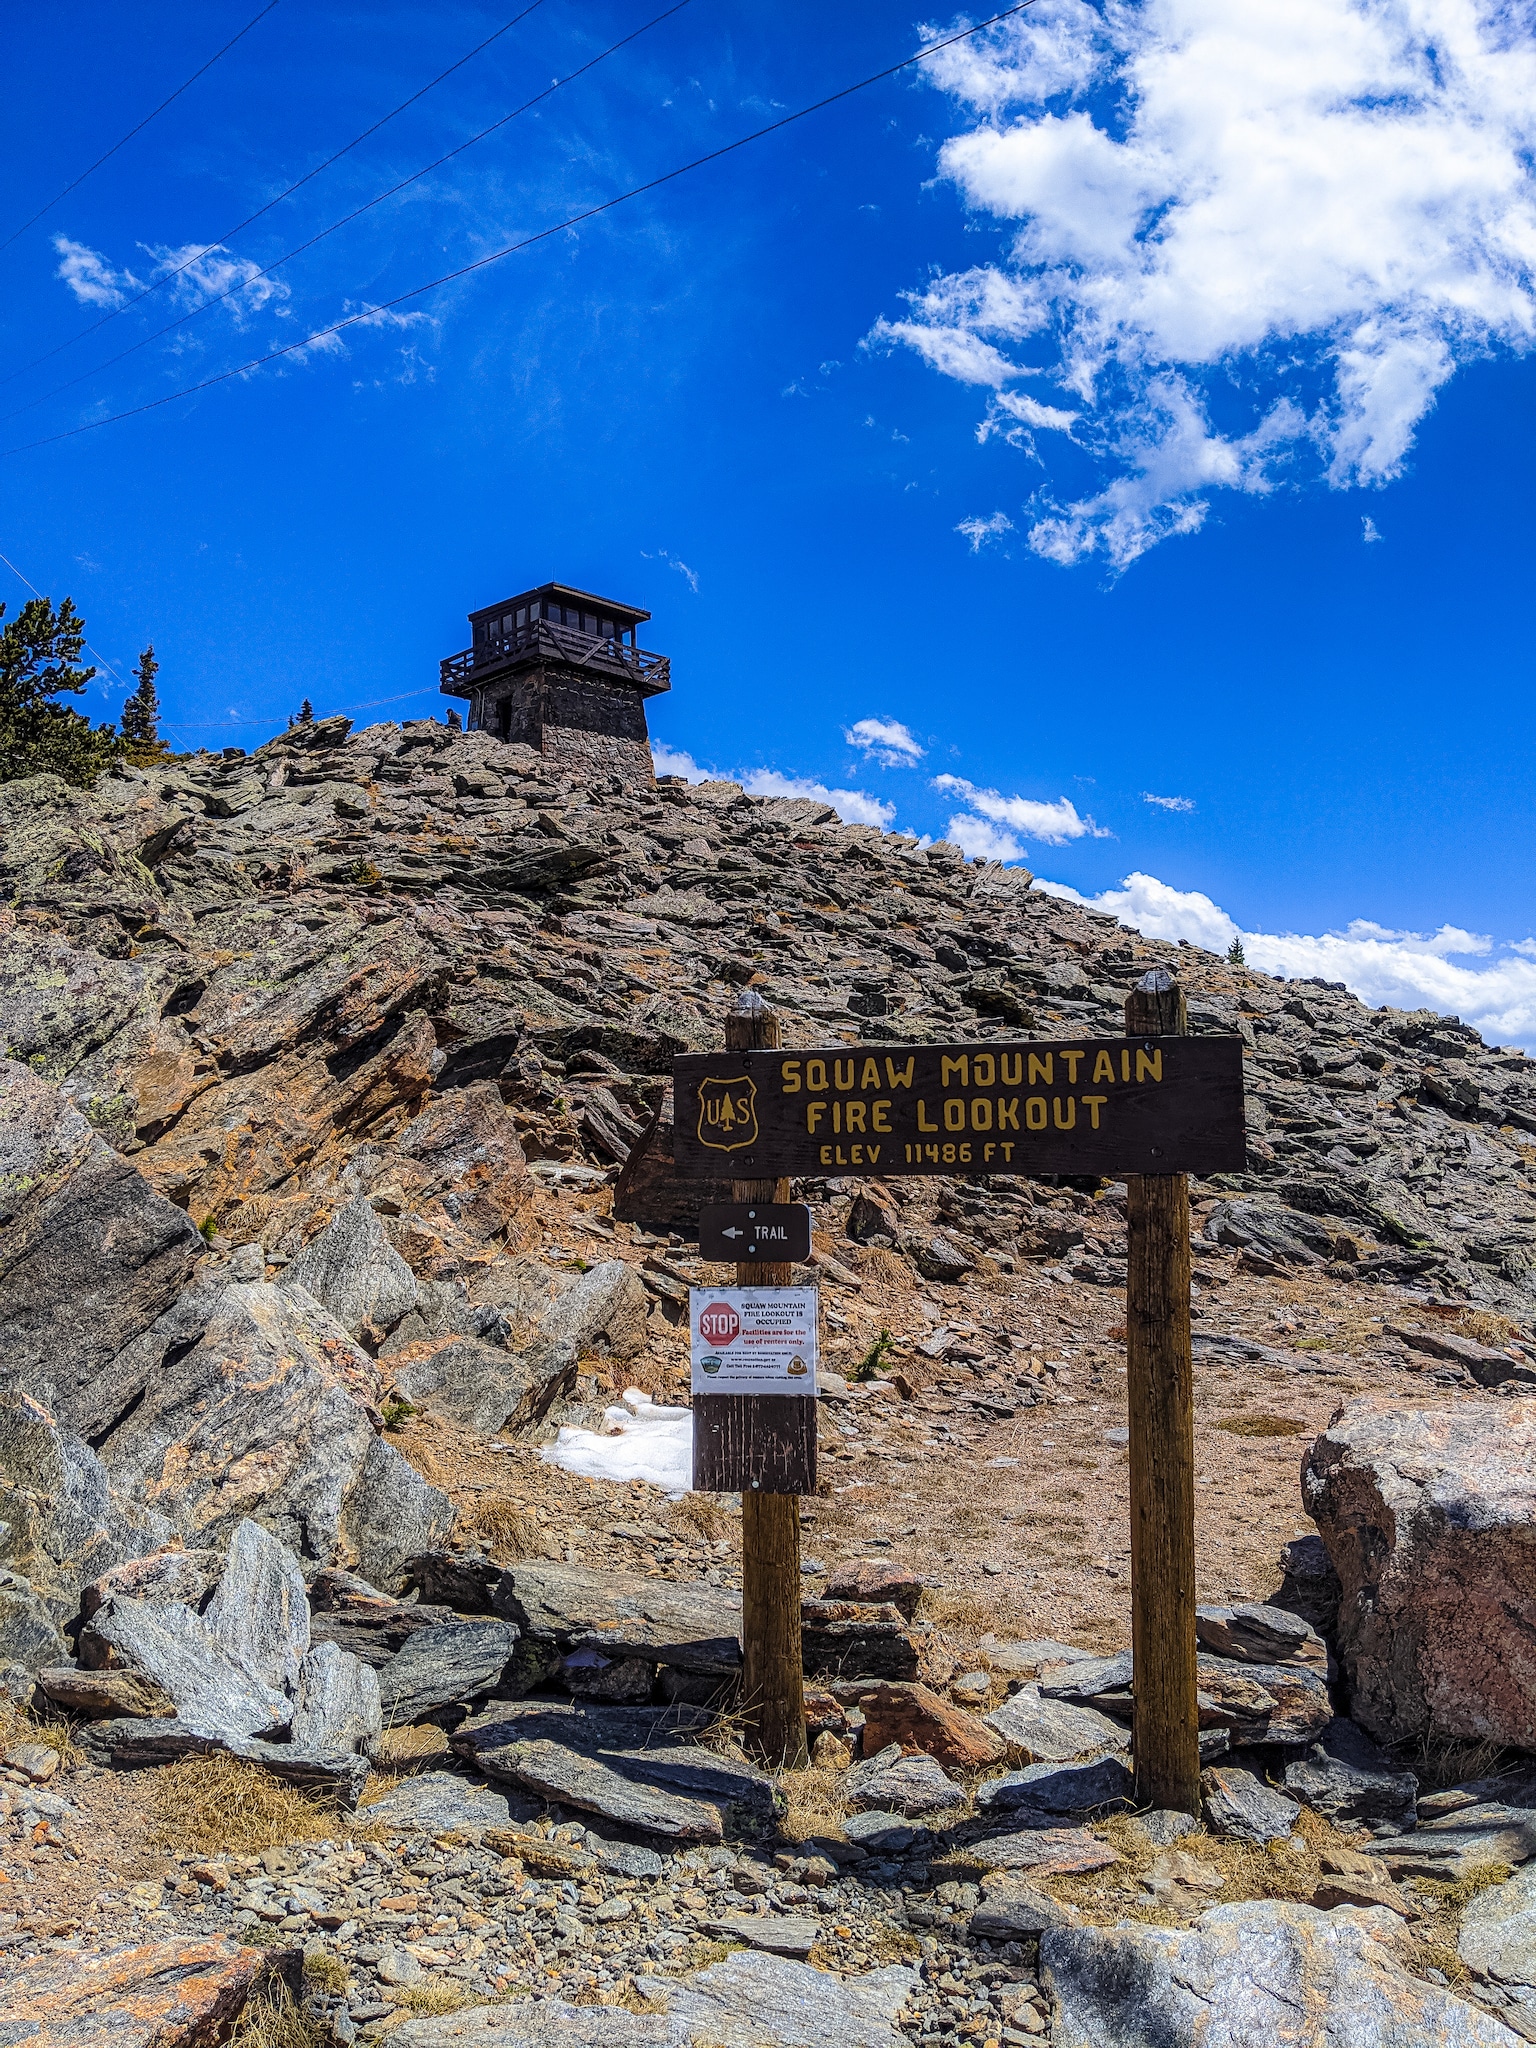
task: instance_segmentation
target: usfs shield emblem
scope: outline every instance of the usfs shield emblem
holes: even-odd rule
[[[757,1143],[759,1131],[756,1109],[756,1085],[751,1079],[741,1076],[730,1078],[707,1077],[700,1081],[697,1133],[700,1145],[727,1153],[748,1149]]]

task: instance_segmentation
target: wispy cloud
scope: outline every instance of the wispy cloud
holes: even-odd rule
[[[123,304],[130,294],[142,289],[142,281],[127,269],[117,269],[98,252],[61,234],[53,237],[53,247],[61,259],[55,275],[62,280],[78,302],[106,310],[114,310]]]
[[[923,758],[925,750],[903,723],[890,719],[868,717],[857,721],[845,731],[845,738],[850,745],[871,756],[883,767],[911,766]]]
[[[1491,937],[1446,924],[1431,934],[1399,930],[1365,919],[1354,920],[1342,930],[1315,934],[1247,932],[1205,893],[1175,889],[1152,875],[1135,871],[1116,888],[1088,897],[1064,884],[1036,881],[1043,892],[1103,911],[1153,938],[1183,940],[1222,953],[1240,936],[1249,965],[1280,976],[1339,981],[1368,1003],[1453,1013],[1476,1026],[1489,1040],[1536,1050],[1536,940],[1524,939],[1496,948]]]
[[[968,538],[973,553],[979,553],[984,544],[1015,531],[1014,524],[1006,514],[999,510],[986,519],[974,516],[958,523],[954,530]]]
[[[984,837],[977,819],[1008,829],[1025,840],[1056,846],[1087,837],[1112,837],[1091,818],[1081,815],[1069,798],[1043,801],[1017,796],[1006,796],[994,789],[982,789],[964,779],[946,773],[935,778],[932,787],[945,794],[959,797],[976,816],[951,818],[947,834],[957,844],[967,846],[967,836],[979,843]],[[1023,848],[1017,841],[1009,841],[1017,849],[1010,853],[991,850],[1000,842],[994,838],[988,845],[986,857],[1006,860],[1022,858]]]
[[[1362,539],[1364,543],[1369,544],[1383,541],[1385,537],[1378,528],[1373,518],[1365,514],[1362,518]]]
[[[1174,813],[1189,813],[1194,811],[1196,807],[1193,800],[1182,796],[1165,796],[1147,792],[1143,792],[1143,802]]]
[[[687,564],[664,548],[653,551],[641,550],[642,558],[648,560],[658,560],[664,562],[672,569],[683,577],[693,594],[698,594],[700,587],[700,579],[697,573]]]

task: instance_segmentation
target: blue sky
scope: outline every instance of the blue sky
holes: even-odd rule
[[[1185,0],[1114,9],[1061,0],[597,219],[195,397],[95,426],[411,290],[892,63],[925,40],[923,17],[855,0],[840,10],[693,0],[589,74],[262,280],[250,276],[663,11],[551,0],[242,234],[225,233],[503,24],[516,8],[279,3],[223,60],[3,252],[0,552],[40,590],[74,596],[119,677],[153,639],[170,733],[181,745],[257,744],[304,696],[359,720],[442,713],[435,662],[466,642],[465,611],[552,575],[652,609],[646,642],[673,656],[674,692],[653,708],[656,740],[703,768],[832,788],[846,811],[1001,854],[1154,930],[1223,944],[1239,928],[1260,965],[1347,980],[1373,999],[1458,1009],[1503,1042],[1536,1043],[1532,836],[1532,368],[1536,48],[1515,14],[1442,0],[1213,9]],[[7,235],[239,30],[258,6],[61,5],[14,17]],[[196,316],[106,368],[97,367],[186,312]],[[27,588],[0,570],[12,611]]]

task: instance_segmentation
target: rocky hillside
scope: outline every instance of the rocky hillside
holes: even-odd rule
[[[1278,982],[1190,947],[1162,945],[1031,888],[1028,874],[839,821],[812,801],[748,798],[736,785],[667,783],[641,793],[563,783],[531,752],[428,722],[351,732],[339,717],[289,732],[249,756],[236,750],[108,777],[90,794],[41,778],[0,788],[0,894],[9,907],[0,977],[0,1033],[10,1057],[65,1092],[97,1132],[198,1224],[277,1258],[294,1257],[343,1200],[363,1189],[417,1275],[451,1278],[495,1248],[531,1241],[519,1147],[530,1162],[613,1164],[650,1118],[675,1052],[716,1046],[733,989],[750,983],[782,1012],[790,1042],[1117,1032],[1125,989],[1153,962],[1171,965],[1188,991],[1194,1029],[1239,1034],[1248,1048],[1250,1173],[1226,1177],[1219,1237],[1279,1266],[1420,1285],[1491,1307],[1528,1308],[1535,1236],[1536,1066],[1451,1018],[1365,1007],[1335,985]],[[1031,1189],[975,1184],[935,1193],[966,1250],[1033,1251]],[[472,1196],[444,1193],[462,1148],[482,1146]],[[508,1105],[517,1142],[491,1111]]]
[[[1003,870],[722,783],[637,790],[562,781],[538,755],[429,722],[353,733],[336,718],[240,751],[107,776],[88,794],[46,777],[0,786],[0,1685],[0,2038],[30,2048],[131,2005],[146,2048],[210,2040],[250,2000],[303,1999],[285,2044],[662,2046],[1184,2039],[1194,1999],[1235,2036],[1279,2035],[1303,1993],[1411,2042],[1536,2039],[1524,1876],[1469,1905],[1491,1867],[1536,1869],[1536,1780],[1487,1773],[1536,1747],[1530,1483],[1536,1070],[1449,1018],[1385,1010],[1138,937]],[[1126,988],[1163,962],[1180,976],[1195,1028],[1243,1038],[1250,1168],[1196,1187],[1196,1430],[1205,1815],[1130,1818],[1123,1186],[992,1179],[806,1183],[830,1364],[818,1410],[822,1487],[802,1508],[810,1770],[772,1778],[733,1742],[740,1649],[740,1507],[631,1478],[624,1449],[687,1420],[683,1316],[700,1192],[673,1172],[668,1071],[677,1052],[713,1048],[740,989],[760,990],[797,1044],[1117,1033]]]

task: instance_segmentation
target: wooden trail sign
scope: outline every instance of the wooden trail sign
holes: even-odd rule
[[[748,1746],[772,1767],[799,1768],[807,1761],[800,1609],[801,1597],[799,1495],[816,1492],[817,1400],[791,1395],[701,1393],[694,1397],[693,1485],[696,1490],[742,1492],[742,1580],[743,1702]],[[752,991],[743,991],[726,1022],[726,1043],[736,1060],[779,1044],[779,1017]],[[736,1264],[738,1287],[789,1287],[792,1264],[755,1258]],[[736,1180],[732,1192],[736,1205],[788,1204],[788,1180]]]
[[[723,1170],[781,1176],[1003,1173],[1028,1175],[1209,1173],[1242,1169],[1246,1164],[1241,1043],[1236,1037],[1162,1038],[1143,1033],[1118,1039],[853,1046],[680,1056],[674,1063],[674,1157],[683,1176],[718,1177]]]

